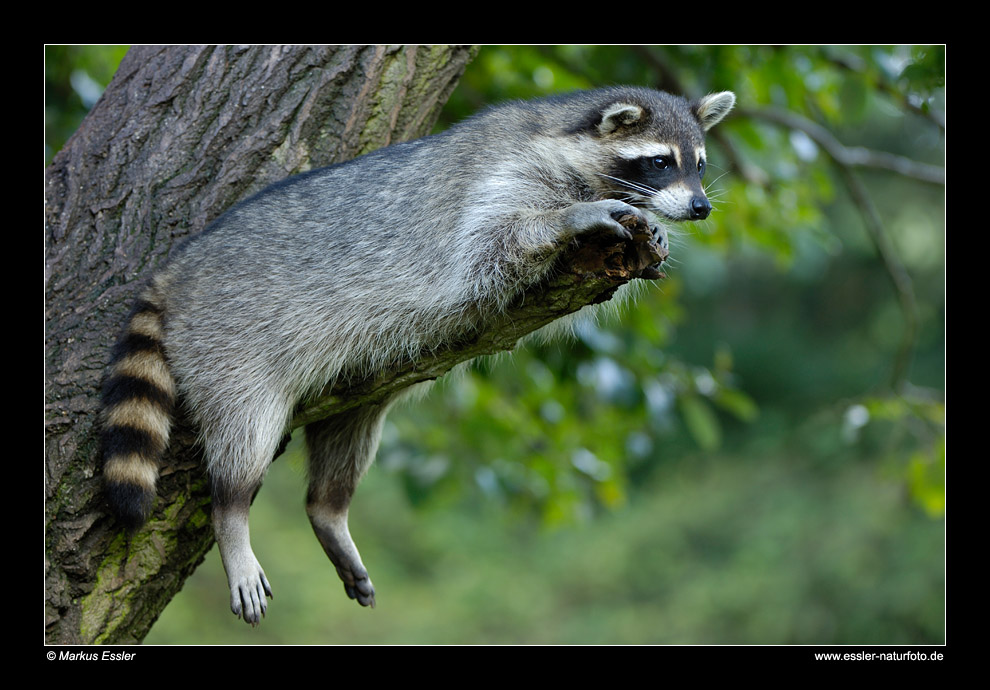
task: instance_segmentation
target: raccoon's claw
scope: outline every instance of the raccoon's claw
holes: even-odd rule
[[[259,570],[257,579],[253,581],[243,580],[231,587],[231,610],[237,616],[253,626],[257,626],[265,615],[267,610],[267,598],[273,598],[272,590],[263,572]]]
[[[647,235],[651,230],[648,222],[640,211],[632,206],[627,209],[613,211],[610,215],[612,219],[617,225],[616,234],[623,239],[630,241],[637,235]]]
[[[344,584],[345,592],[349,598],[357,601],[360,605],[373,608],[375,607],[375,592],[374,587],[366,571],[360,571],[357,573],[337,568],[338,575]]]
[[[616,221],[617,225],[615,229],[615,234],[624,240],[631,241],[633,238],[633,234],[631,230],[621,223],[621,219],[625,219],[629,215],[622,212],[617,212],[612,214],[611,213],[612,219]]]
[[[661,249],[669,252],[669,243],[667,229],[661,225],[653,225],[649,227],[654,243],[658,245]]]

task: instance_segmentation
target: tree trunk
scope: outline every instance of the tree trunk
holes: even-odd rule
[[[139,532],[127,536],[107,513],[101,490],[98,448],[99,389],[106,362],[138,287],[183,237],[198,232],[232,204],[288,174],[347,159],[387,144],[427,133],[473,52],[464,47],[145,48],[130,51],[98,104],[47,171],[46,240],[46,626],[49,643],[115,643],[139,641],[213,544],[209,515],[209,492],[192,428],[180,417],[164,459],[153,516]],[[530,288],[493,328],[442,353],[408,362],[369,380],[334,389],[296,413],[295,427],[441,375],[460,361],[514,347],[520,337],[582,306],[607,300],[620,285],[636,277],[649,277],[660,255],[645,227],[638,227],[634,243],[619,242],[615,236],[589,238],[563,255],[551,281]]]
[[[192,434],[181,420],[164,462],[156,511],[145,528],[128,538],[108,515],[102,497],[97,453],[99,389],[109,353],[139,286],[185,236],[198,232],[233,203],[290,174],[355,157],[372,149],[427,134],[474,51],[464,47],[135,47],[126,56],[100,101],[46,172],[46,636],[52,643],[138,642],[212,545],[208,508],[209,496]]]

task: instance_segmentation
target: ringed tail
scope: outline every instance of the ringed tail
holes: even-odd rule
[[[146,289],[133,309],[126,329],[115,347],[102,393],[103,411],[102,453],[104,461],[104,479],[106,496],[115,514],[129,528],[136,528],[147,520],[155,497],[160,459],[168,444],[176,395],[175,382],[169,370],[163,347],[163,313],[153,286]]]

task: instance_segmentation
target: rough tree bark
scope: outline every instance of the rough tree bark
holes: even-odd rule
[[[180,418],[163,464],[155,513],[138,534],[126,535],[107,512],[102,496],[97,452],[99,389],[109,353],[139,285],[184,237],[197,232],[235,202],[289,174],[354,157],[372,149],[427,133],[473,52],[464,47],[197,47],[137,48],[129,52],[99,103],[46,172],[46,635],[50,643],[115,643],[139,641],[212,545],[208,490],[192,428]],[[461,361],[512,347],[524,335],[587,304],[608,299],[621,284],[649,273],[659,254],[641,227],[635,243],[617,243],[614,238],[594,239],[564,255],[553,280],[526,293],[496,329],[427,360],[407,364],[344,390],[330,390],[297,413],[294,426],[327,416],[417,382],[438,377]]]

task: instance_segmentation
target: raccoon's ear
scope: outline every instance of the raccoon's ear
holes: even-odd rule
[[[640,106],[629,103],[616,102],[608,105],[602,112],[602,118],[597,128],[600,135],[607,135],[622,127],[631,125],[641,120],[644,115],[644,109]]]
[[[708,95],[694,102],[692,108],[703,130],[707,131],[720,122],[734,106],[736,98],[733,92],[725,91]]]

